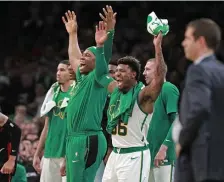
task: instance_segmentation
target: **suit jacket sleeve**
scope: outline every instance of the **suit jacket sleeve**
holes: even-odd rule
[[[208,117],[210,110],[211,101],[210,103],[211,95],[211,91],[210,78],[202,67],[201,65],[193,65],[190,69],[187,76],[187,80],[184,91],[183,96],[186,102],[187,106],[182,106],[180,107],[185,107],[185,110],[181,109],[181,112],[185,112],[182,124],[183,124],[183,127],[180,133],[179,142],[182,147],[182,149],[187,148],[193,143],[203,122]]]

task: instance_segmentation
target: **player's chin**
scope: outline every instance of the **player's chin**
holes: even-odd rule
[[[61,83],[61,80],[57,78],[58,79],[56,79],[58,83]]]
[[[149,81],[146,77],[145,79],[145,82],[148,86],[149,82]]]
[[[62,84],[64,83],[60,80],[57,80],[58,84]]]
[[[84,66],[81,66],[79,69],[81,74],[83,74],[88,73],[88,69]]]
[[[121,92],[124,88],[125,87],[121,84],[117,84],[119,85],[117,86],[120,91],[121,89]]]

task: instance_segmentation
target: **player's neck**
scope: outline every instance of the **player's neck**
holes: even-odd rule
[[[67,92],[72,82],[72,80],[71,80],[67,82],[65,82],[65,83],[60,85],[61,91],[63,92]]]
[[[133,81],[135,82],[130,83],[130,87],[126,89],[125,89],[122,91],[124,94],[128,92],[130,89],[131,91],[131,87],[132,89],[137,83],[137,81]]]

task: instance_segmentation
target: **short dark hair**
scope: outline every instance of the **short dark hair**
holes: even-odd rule
[[[64,64],[70,66],[70,64],[69,60],[63,60],[58,63],[60,64]]]
[[[108,63],[111,65],[117,66],[118,64],[117,65],[117,60],[112,60]]]
[[[197,19],[190,22],[187,26],[187,27],[191,27],[195,30],[194,31],[193,35],[196,41],[199,37],[204,37],[207,44],[208,48],[215,50],[218,47],[221,40],[221,32],[220,28],[213,20],[206,18],[200,18],[202,19]]]
[[[168,69],[166,64],[165,64],[163,72],[165,76],[166,76]],[[146,62],[154,62],[156,59],[155,58],[151,58]]]
[[[125,56],[125,57],[118,59],[118,65],[121,64],[128,65],[132,70],[132,71],[136,72],[136,77],[135,77],[137,81],[139,81],[140,75],[141,65],[139,61],[140,60],[138,60],[135,58],[131,56]]]

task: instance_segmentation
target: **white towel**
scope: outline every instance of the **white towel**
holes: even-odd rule
[[[57,82],[53,84],[48,91],[46,95],[43,103],[40,110],[40,117],[41,117],[47,114],[52,108],[56,106],[56,104],[54,100],[55,94],[58,94],[60,90],[60,87],[58,83]],[[70,98],[65,97],[63,100],[63,101],[60,107],[61,108],[67,107],[69,99]],[[71,85],[72,87],[71,93],[72,92],[76,85],[76,83],[74,80]],[[58,88],[55,93],[55,89],[57,86]]]
[[[151,34],[155,36],[156,36],[160,33],[158,32],[162,32],[163,36],[164,36],[169,32],[169,28],[168,21],[167,19],[160,19],[156,16],[155,12],[152,12],[148,15],[147,20],[147,31]]]
[[[40,110],[40,117],[44,116],[46,114],[55,106],[56,106],[56,104],[53,100],[54,94],[54,90],[56,86],[57,88],[58,84],[57,82],[53,84],[48,91],[46,95]]]
[[[40,117],[41,117],[47,114],[52,108],[56,106],[56,102],[54,100],[55,94],[58,94],[60,90],[60,87],[58,83],[57,82],[53,84],[48,91],[46,95],[43,103],[40,110]],[[67,107],[69,99],[70,98],[65,97],[63,100],[63,101],[60,107],[61,108]],[[76,83],[74,80],[71,85],[72,87],[71,93],[72,92],[76,85]],[[55,93],[55,89],[57,86],[58,88]]]

